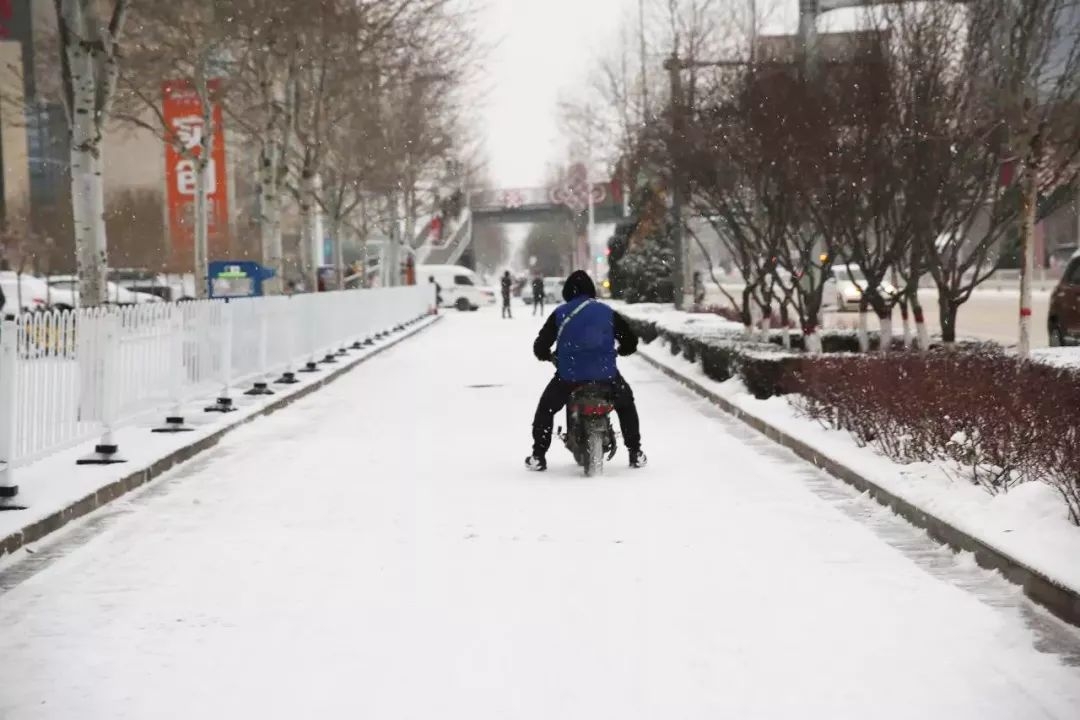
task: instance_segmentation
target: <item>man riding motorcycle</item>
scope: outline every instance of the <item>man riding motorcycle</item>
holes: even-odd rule
[[[632,390],[616,367],[616,355],[628,356],[636,351],[638,339],[624,318],[616,313],[607,305],[596,300],[596,288],[584,271],[575,271],[566,280],[562,293],[565,304],[559,306],[548,318],[534,342],[533,352],[540,361],[556,361],[557,372],[542,393],[533,421],[533,453],[525,460],[527,469],[538,471],[547,470],[546,455],[552,439],[554,415],[565,406],[576,386],[587,383],[606,382],[611,388],[612,400],[629,454],[631,467],[640,468],[646,464],[646,456],[641,450],[639,420]],[[553,356],[551,349],[553,343],[557,347]]]

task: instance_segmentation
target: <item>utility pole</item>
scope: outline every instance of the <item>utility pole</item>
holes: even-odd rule
[[[682,225],[682,193],[681,189],[682,175],[680,159],[681,153],[678,146],[684,134],[683,119],[681,75],[683,64],[675,52],[664,62],[669,74],[671,126],[671,185],[670,189],[671,205],[671,232],[674,249],[674,260],[672,271],[673,298],[676,309],[682,310],[684,306],[685,268],[685,258]]]
[[[1020,239],[1022,258],[1021,263],[1018,357],[1025,360],[1030,356],[1032,307],[1032,278],[1034,270],[1034,241],[1036,222],[1037,198],[1037,164],[1033,161],[1036,153],[1032,152],[1027,159],[1020,179],[1021,187],[1021,207],[1022,211],[1020,231]]]
[[[642,114],[642,126],[646,123],[648,116],[648,86],[646,40],[645,33],[645,25],[644,0],[639,0],[639,33],[641,76]]]

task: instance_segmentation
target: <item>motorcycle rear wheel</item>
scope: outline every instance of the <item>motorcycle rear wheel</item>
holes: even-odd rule
[[[586,446],[584,450],[584,460],[583,465],[586,477],[599,475],[603,473],[604,453],[604,445],[605,433],[596,428],[591,428],[586,439]]]

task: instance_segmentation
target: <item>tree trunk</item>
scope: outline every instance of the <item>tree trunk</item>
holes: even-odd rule
[[[879,313],[879,323],[880,329],[879,348],[881,352],[886,353],[891,351],[893,335],[893,321],[891,308],[886,308]]]
[[[910,319],[909,306],[907,301],[903,300],[900,304],[903,330],[903,346],[905,350],[910,350],[912,343],[912,331]]]
[[[780,315],[782,327],[782,345],[785,350],[791,350],[790,318],[788,306],[786,302],[781,304],[780,311]]]
[[[808,354],[815,355],[819,355],[822,351],[822,344],[819,329],[816,324],[810,323],[803,327],[804,341],[804,345]]]
[[[284,287],[284,265],[280,216],[280,194],[278,190],[278,147],[270,135],[262,139],[260,153],[259,192],[260,202],[260,228],[263,264],[274,271],[274,276],[265,283],[265,294],[282,294]]]
[[[869,306],[865,296],[860,299],[858,314],[858,326],[857,335],[860,352],[865,353],[869,352],[870,348],[869,333]]]
[[[210,150],[204,142],[201,156],[196,161],[196,182],[194,208],[194,265],[195,297],[201,299],[209,296],[208,269],[209,202],[207,180],[207,172],[209,168],[208,155]]]
[[[752,291],[749,286],[745,286],[742,292],[742,305],[741,312],[744,329],[744,334],[747,339],[751,339],[753,331],[753,312]]]
[[[919,350],[924,353],[929,349],[929,335],[925,320],[924,308],[918,298],[917,289],[912,299],[912,311],[915,328],[917,345]]]
[[[331,220],[331,225],[330,229],[332,242],[333,256],[333,262],[335,278],[335,289],[342,290],[346,287],[344,283],[345,272],[343,250],[343,241],[341,236],[342,228],[342,222],[340,218],[335,215]]]
[[[943,343],[947,348],[951,348],[955,345],[956,339],[956,325],[959,306],[950,298],[945,294],[939,292],[939,316]]]
[[[1020,231],[1020,243],[1022,259],[1020,282],[1019,334],[1018,355],[1022,361],[1030,356],[1031,343],[1032,289],[1031,285],[1034,268],[1034,240],[1036,220],[1037,187],[1036,180],[1037,166],[1029,162],[1022,178],[1022,215]]]
[[[302,277],[313,293],[318,290],[318,259],[315,252],[316,232],[317,219],[314,208],[315,188],[315,180],[313,175],[310,171],[305,169],[301,174],[299,192],[300,234],[300,243],[299,254]]]
[[[71,71],[72,89],[70,160],[72,192],[72,206],[80,302],[85,307],[100,305],[107,301],[107,240],[104,216],[105,211],[100,132],[97,107],[97,89],[94,68],[95,62],[91,49],[79,39],[87,36],[87,20],[80,2],[67,5],[67,20],[73,36],[66,52]]]

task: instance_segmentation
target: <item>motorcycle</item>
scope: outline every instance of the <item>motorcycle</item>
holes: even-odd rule
[[[559,427],[558,435],[588,477],[602,474],[604,461],[614,457],[617,447],[615,433],[609,417],[614,408],[609,387],[601,382],[578,386],[573,392],[566,408],[567,428],[565,432]]]

